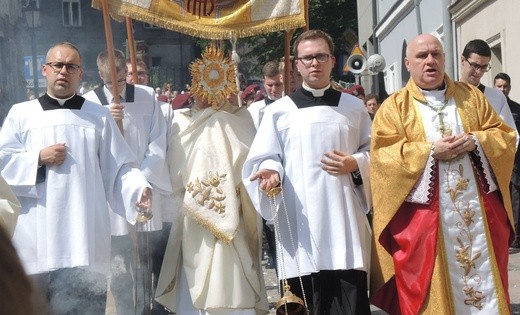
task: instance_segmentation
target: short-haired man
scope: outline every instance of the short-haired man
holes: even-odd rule
[[[475,39],[468,42],[464,48],[461,58],[461,72],[460,81],[476,86],[485,96],[491,105],[501,118],[510,126],[516,130],[516,126],[505,96],[497,89],[483,85],[481,81],[482,76],[491,69],[490,61],[491,59],[491,50],[489,46],[484,40],[479,39]]]
[[[519,120],[520,118],[520,114],[518,114],[518,111],[514,112],[513,113],[513,108],[520,108],[520,104],[510,99],[509,95],[511,90],[511,79],[509,75],[505,73],[502,72],[497,74],[494,78],[494,87],[499,90],[503,92],[512,111],[513,115],[514,118],[515,114],[519,115]],[[515,122],[517,121],[515,118]]]
[[[440,40],[431,34],[422,34],[412,39],[407,46],[405,64],[411,78],[404,88],[391,95],[381,106],[372,124],[371,161],[370,170],[374,210],[373,227],[375,246],[372,257],[371,280],[372,303],[390,314],[509,314],[508,273],[508,243],[512,240],[513,230],[509,182],[512,170],[516,138],[515,131],[500,119],[482,93],[472,85],[452,81],[445,73],[445,54]]]
[[[262,99],[254,102],[249,105],[248,110],[250,112],[255,128],[258,129],[264,113],[266,106],[268,106],[275,101],[281,98],[284,94],[284,81],[282,64],[275,61],[269,61],[264,66],[262,70],[264,85],[265,97]],[[266,266],[268,269],[277,268],[276,248],[274,230],[266,224],[266,220],[263,220],[263,228],[267,244],[267,255],[268,260]]]
[[[126,63],[127,65],[127,73],[126,80],[128,84],[138,84],[147,86],[149,82],[149,77],[148,68],[145,62],[141,59],[136,59],[135,64],[136,62],[137,74],[136,72],[137,80],[136,82],[134,79],[134,75],[133,66],[130,59],[128,59]]]
[[[367,94],[365,98],[365,106],[372,120],[380,106],[380,103],[379,96],[375,94]]]
[[[248,107],[248,109],[253,119],[254,124],[257,130],[262,119],[264,110],[266,106],[279,99],[283,96],[284,86],[283,79],[283,75],[280,70],[278,62],[274,61],[268,61],[264,66],[262,70],[263,80],[264,89],[266,94],[264,99],[253,103]]]
[[[46,94],[34,100],[14,105],[9,112],[0,132],[0,167],[3,176],[21,203],[21,212],[14,233],[13,240],[26,271],[49,299],[52,314],[104,314],[106,301],[106,277],[110,263],[110,225],[108,204],[131,224],[135,224],[138,212],[136,206],[150,206],[151,188],[143,174],[135,167],[137,160],[124,140],[108,110],[76,94],[76,90],[83,76],[81,57],[77,48],[69,43],[59,43],[49,49],[42,69],[47,85]]]
[[[515,157],[515,161],[510,185],[513,211],[516,227],[516,238],[510,248],[516,249],[520,248],[520,172],[520,151],[517,149]],[[509,96],[511,88],[511,79],[509,75],[505,73],[498,73],[494,79],[494,87],[502,91],[505,95],[516,125],[517,130],[520,130],[520,104],[512,100]]]
[[[126,80],[127,74],[126,58],[121,50],[114,50],[117,81],[116,90],[121,100],[120,104],[113,104],[113,84],[110,80],[110,67],[108,50],[104,50],[98,54],[97,64],[100,77],[105,84],[85,94],[85,98],[94,102],[109,107],[115,120],[122,120],[124,128],[124,138],[136,156],[138,161],[137,165],[155,191],[153,203],[154,217],[143,227],[147,231],[139,230],[143,233],[150,233],[152,241],[152,252],[161,239],[163,226],[163,212],[161,208],[162,195],[171,193],[171,184],[166,159],[166,139],[167,133],[166,122],[161,109],[156,100],[154,90],[149,86],[128,84]],[[131,274],[115,269],[116,263],[122,259],[127,262],[127,271],[131,266],[132,258],[130,254],[133,247],[129,233],[129,227],[120,216],[111,215],[113,258],[113,273],[111,279],[111,289],[117,305],[118,312],[125,313],[133,311],[132,290],[124,290],[131,283]],[[157,275],[160,270],[160,261],[155,268]],[[166,245],[166,238],[162,247],[163,252]],[[168,233],[164,233],[165,238]]]
[[[293,293],[306,301],[311,314],[370,314],[367,290],[367,272],[369,267],[370,239],[369,225],[366,214],[370,208],[367,199],[370,189],[369,174],[370,119],[362,101],[355,97],[332,88],[330,78],[335,62],[333,41],[328,34],[319,30],[311,30],[301,34],[294,43],[294,53],[297,68],[303,79],[303,86],[291,94],[280,99],[267,107],[243,168],[243,177],[250,196],[258,212],[267,220],[280,227],[278,254],[283,265],[278,266],[278,278],[287,280]],[[283,191],[286,209],[278,196],[273,202],[265,193],[281,184]],[[363,183],[355,182],[352,173],[360,170]],[[277,216],[272,212],[279,208]]]

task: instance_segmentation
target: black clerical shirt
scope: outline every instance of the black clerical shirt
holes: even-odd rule
[[[311,91],[306,90],[302,86],[302,88],[296,90],[289,96],[298,108],[305,108],[315,106],[338,106],[341,96],[341,92],[336,90],[332,88],[325,90],[323,96],[319,97],[314,97]]]
[[[44,111],[48,110],[61,109],[65,108],[66,109],[73,109],[77,110],[81,109],[83,104],[85,100],[84,98],[76,94],[71,98],[65,101],[62,107],[57,100],[51,97],[47,93],[42,96],[38,98],[38,100],[42,107]]]

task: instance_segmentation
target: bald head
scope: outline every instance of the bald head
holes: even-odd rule
[[[78,49],[71,43],[64,42],[55,45],[48,50],[46,57],[46,62],[43,67],[43,74],[46,79],[47,87],[47,93],[51,96],[57,98],[67,98],[73,96],[75,93],[83,76],[83,71],[81,67],[81,57]]]
[[[443,86],[444,78],[444,72],[445,60],[443,47],[439,39],[432,35],[428,34],[421,34],[411,40],[407,47],[406,52],[405,65],[410,74],[412,80],[421,88],[427,90],[433,90]]]

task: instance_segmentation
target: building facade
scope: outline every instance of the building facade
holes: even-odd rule
[[[470,40],[478,38],[486,41],[492,49],[491,69],[482,79],[482,83],[489,86],[493,86],[493,78],[499,72],[506,72],[511,76],[513,87],[509,96],[514,100],[520,100],[520,88],[515,89],[515,83],[520,81],[520,62],[513,57],[520,44],[515,33],[520,27],[520,21],[515,15],[515,0],[358,0],[358,16],[359,42],[369,56],[374,53],[382,54],[386,61],[386,67],[384,71],[384,79],[386,91],[391,93],[403,87],[409,78],[404,62],[405,53],[408,41],[420,33],[428,33],[436,35],[444,44],[446,55],[446,71],[453,79],[458,79],[460,71],[460,57],[465,44]],[[368,77],[363,76],[361,83],[370,90],[373,86],[372,80]]]
[[[96,60],[98,53],[107,48],[102,12],[91,7],[92,0],[36,0],[40,13],[40,27],[35,29],[36,47],[37,55],[42,56],[55,43],[65,41],[75,44],[79,49],[82,55],[84,70],[84,80],[87,87],[92,87],[101,82],[97,71]],[[136,46],[136,55],[144,60],[150,68],[151,82],[154,86],[160,86],[164,83],[170,83],[176,89],[180,90],[191,81],[189,74],[188,65],[194,58],[195,50],[192,37],[186,35],[156,27],[149,24],[133,20],[133,35]],[[114,48],[125,51],[128,57],[126,23],[111,20],[111,25]],[[32,55],[30,35],[31,29],[26,28],[22,44],[23,56],[27,57]],[[46,89],[40,85],[40,95]]]
[[[25,82],[22,70],[23,68],[23,60],[19,58],[22,54],[22,49],[19,35],[23,28],[21,10],[21,1],[0,0],[0,127],[9,109],[12,104],[18,102],[26,97],[26,91]]]

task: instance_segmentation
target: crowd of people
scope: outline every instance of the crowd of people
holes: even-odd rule
[[[263,238],[267,241],[269,267],[275,268],[280,284],[279,314],[370,314],[371,303],[391,314],[509,314],[508,257],[510,248],[519,248],[520,171],[519,141],[520,105],[509,98],[511,79],[505,72],[495,75],[493,88],[483,86],[479,79],[490,69],[491,52],[486,42],[479,39],[468,42],[461,56],[461,76],[457,82],[445,73],[445,53],[438,38],[424,33],[409,40],[404,63],[411,76],[406,86],[383,100],[358,84],[346,89],[330,79],[336,61],[333,41],[327,33],[311,29],[296,37],[287,73],[284,61],[269,61],[262,67],[262,84],[252,84],[239,92],[228,77],[205,77],[198,73],[219,55],[211,45],[192,66],[193,88],[177,94],[168,83],[157,89],[149,87],[149,73],[144,60],[128,61],[122,51],[114,50],[115,78],[109,62],[109,50],[98,53],[97,64],[101,86],[78,95],[83,73],[81,53],[71,42],[56,43],[49,49],[42,69],[48,92],[36,99],[13,105],[0,131],[0,244],[5,257],[0,264],[0,308],[12,314],[105,314],[109,295],[117,314],[266,314],[270,312],[261,265]],[[228,59],[211,65],[212,69],[236,66]],[[215,80],[214,84],[201,84],[200,80]]]

